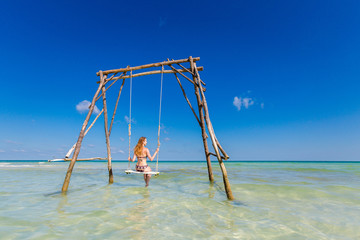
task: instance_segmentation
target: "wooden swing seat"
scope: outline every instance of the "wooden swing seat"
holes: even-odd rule
[[[128,174],[134,173],[139,174],[152,174],[156,176],[160,174],[160,172],[156,172],[152,171],[148,172],[142,172],[131,170],[127,169],[129,170],[125,170],[125,173]]]

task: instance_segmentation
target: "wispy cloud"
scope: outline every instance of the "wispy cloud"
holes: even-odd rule
[[[127,123],[129,123],[130,122],[130,118],[127,116],[124,117],[124,118]],[[131,120],[131,124],[132,123],[136,123],[135,119],[133,117]]]
[[[86,145],[90,148],[94,148],[96,146],[93,144],[88,144]]]
[[[83,100],[83,101],[77,104],[76,106],[76,110],[81,114],[85,113],[89,111],[89,107],[91,104],[91,102],[87,100]],[[100,111],[96,105],[95,106],[93,112],[93,114],[99,114],[100,112]]]
[[[123,154],[126,153],[122,150],[115,147],[111,147],[111,148],[112,153],[116,154],[114,153],[119,153]]]
[[[19,145],[22,143],[14,141],[10,140],[5,140],[6,143],[14,145]]]
[[[244,108],[246,109],[250,108],[248,107],[254,105],[254,101],[253,98],[247,97],[239,97],[235,96],[233,101],[233,105],[237,108],[238,111],[240,111],[242,107],[246,107]]]
[[[161,131],[162,129],[164,134],[168,134],[167,128],[166,128],[164,124],[161,123],[160,127]]]
[[[4,153],[6,151],[1,149],[0,148],[0,153]]]
[[[25,152],[25,150],[23,149],[13,149],[10,151],[15,152]]]
[[[171,140],[169,137],[164,138],[164,141],[167,142]]]

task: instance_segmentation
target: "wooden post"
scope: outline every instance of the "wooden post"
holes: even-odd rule
[[[214,178],[212,170],[210,155],[208,146],[207,141],[207,137],[208,137],[206,133],[204,118],[204,114],[203,113],[201,104],[198,98],[197,99],[201,125],[202,135],[204,148],[207,164],[208,170],[208,174],[209,180],[212,184],[214,182]],[[195,87],[196,95],[199,96],[199,89],[198,87],[194,85]]]
[[[199,114],[200,121],[200,125],[202,133],[203,142],[206,160],[207,162],[208,174],[209,180],[212,184],[214,181],[214,180],[211,163],[209,150],[208,148],[207,139],[206,128],[205,130],[204,114],[202,109],[202,105],[199,90],[200,92],[200,90],[196,83],[194,84],[195,94],[197,99]],[[196,79],[194,75],[193,76],[194,83],[196,80]]]
[[[95,106],[96,99],[99,93],[103,86],[103,81],[102,79],[97,90],[94,96],[90,106],[89,111],[84,122],[82,127],[78,138],[73,156],[68,168],[65,178],[62,188],[62,192],[66,192],[68,189],[68,187],[73,169],[80,151],[82,141],[84,137],[85,130],[86,128],[92,113]]]
[[[212,144],[215,151],[223,176],[223,180],[226,193],[229,200],[233,200],[234,199],[228,178],[226,169],[221,157],[216,140],[215,134],[210,120],[209,115],[208,108],[205,96],[203,91],[198,72],[196,70],[196,65],[192,59],[191,55],[189,58],[190,62],[191,68],[197,76],[194,79],[198,85],[200,89],[200,93],[202,98],[202,102],[199,102],[199,98],[198,101],[199,106],[202,105],[204,112],[206,124],[207,125],[211,140],[212,140]]]
[[[103,84],[102,89],[103,104],[104,114],[104,124],[106,141],[107,149],[108,168],[109,174],[109,182],[110,184],[114,182],[113,177],[111,157],[110,140],[109,136],[108,123],[107,102],[106,104],[106,91],[105,84]],[[104,81],[106,77],[104,77],[102,71],[100,71],[100,77],[101,81]]]

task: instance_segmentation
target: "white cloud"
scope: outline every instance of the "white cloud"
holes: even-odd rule
[[[0,149],[0,153],[6,152],[4,150]]]
[[[76,106],[76,110],[81,114],[88,112],[89,108],[89,107],[91,104],[91,102],[87,100],[83,100],[83,101],[77,104]],[[100,111],[96,105],[95,106],[93,112],[93,114],[99,114],[100,112]]]
[[[243,98],[243,105],[244,105],[246,109],[250,106],[254,104],[254,100],[253,102],[252,98]]]
[[[254,105],[254,100],[252,98],[248,97],[239,97],[235,96],[233,102],[233,104],[237,109],[239,112],[243,106],[244,107],[247,109],[250,108],[248,107]]]
[[[261,103],[261,109],[265,108],[264,107],[264,103]]]
[[[164,138],[165,143],[166,142],[170,141],[170,138],[166,137],[167,138]]]

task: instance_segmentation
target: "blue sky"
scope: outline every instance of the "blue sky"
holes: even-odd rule
[[[202,57],[198,65],[204,67],[201,77],[207,84],[206,95],[211,117],[218,139],[233,160],[360,160],[360,82],[360,1],[133,1],[36,1],[3,1],[0,10],[0,76],[2,93],[0,97],[0,159],[46,159],[63,156],[76,141],[86,114],[76,111],[76,105],[85,100],[90,101],[97,87],[97,71],[164,61],[168,58],[181,59],[189,56]],[[173,75],[164,75],[164,82],[160,160],[202,160],[204,156],[200,129],[184,99]],[[132,147],[140,136],[148,137],[150,150],[154,150],[156,146],[160,80],[160,74],[133,79],[133,110]],[[126,159],[128,154],[128,140],[125,116],[129,116],[129,83],[126,81],[111,139],[113,159]],[[85,138],[80,157],[107,156],[102,117]],[[115,85],[108,95],[110,114],[114,106],[119,85]],[[194,104],[193,88],[183,79],[186,92]],[[102,108],[100,101],[96,107]]]

